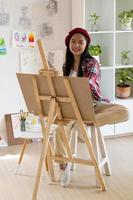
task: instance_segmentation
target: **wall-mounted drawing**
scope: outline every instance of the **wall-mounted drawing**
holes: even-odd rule
[[[17,13],[17,15],[15,19],[15,28],[20,28],[25,30],[29,30],[31,27],[31,11],[30,6],[26,5],[22,5],[24,6],[19,7]]]
[[[13,31],[12,38],[12,47],[27,48],[34,48],[36,43],[36,36],[35,32],[25,31]]]
[[[48,53],[48,63],[50,68],[53,69],[54,67],[55,57],[55,53],[51,51]]]
[[[2,55],[6,55],[7,53],[7,49],[4,37],[0,37],[0,57]]]
[[[38,27],[39,36],[42,38],[46,37],[47,36],[52,36],[54,31],[53,32],[53,27],[51,23],[44,23],[39,26]]]
[[[28,50],[24,50],[26,51],[21,51],[20,54],[20,58],[21,72],[24,73],[38,73],[38,70],[41,69],[41,63],[39,58],[39,54],[38,54],[37,50],[30,51]]]
[[[50,68],[56,68],[56,70],[61,71],[62,71],[63,61],[63,51],[61,50],[50,50],[48,53],[48,57],[47,55],[48,61]]]
[[[6,13],[4,10],[4,4],[3,0],[1,0],[0,3],[0,25],[8,25],[9,23],[9,13]]]
[[[58,2],[55,0],[49,0],[48,4],[46,6],[47,11],[48,15],[49,16],[57,14],[58,10]]]
[[[21,9],[22,15],[19,19],[19,25],[23,27],[25,29],[30,29],[31,25],[31,20],[27,17],[28,13],[28,7],[26,6],[22,6]]]

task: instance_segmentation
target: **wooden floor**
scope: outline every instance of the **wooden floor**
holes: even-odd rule
[[[86,167],[77,165],[75,170],[72,173],[72,177],[71,182],[68,188],[62,188],[58,183],[50,185],[48,184],[48,180],[44,169],[42,178],[41,185],[38,196],[38,200],[102,200],[133,200],[133,136],[129,137],[126,137],[106,140],[106,144],[111,164],[112,172],[112,177],[104,177],[106,184],[108,189],[107,192],[102,192],[97,188],[95,186],[95,181],[94,170],[90,167]],[[34,184],[37,165],[40,149],[41,144],[37,143],[32,143],[34,144],[30,144],[25,155],[21,166],[19,170],[20,175],[16,175],[14,174],[17,164],[17,162],[21,146],[16,146],[0,148],[0,200],[31,200],[32,193]],[[87,158],[87,153],[83,143],[79,143],[80,154]],[[59,174],[58,165],[55,166],[56,174]]]

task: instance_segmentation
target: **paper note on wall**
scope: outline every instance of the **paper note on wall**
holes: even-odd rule
[[[6,55],[7,53],[7,49],[5,39],[4,37],[0,37],[0,57],[2,55]]]
[[[38,70],[41,69],[41,62],[37,51],[36,50],[34,51],[35,50],[31,51],[30,50],[28,51],[29,50],[20,52],[20,56],[21,72],[24,73],[38,73]]]
[[[12,47],[15,48],[35,48],[36,44],[36,33],[31,31],[13,31],[12,36]]]

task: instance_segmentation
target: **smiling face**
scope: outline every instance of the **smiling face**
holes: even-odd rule
[[[72,53],[76,56],[77,55],[81,55],[84,51],[86,47],[87,43],[86,39],[85,39],[84,35],[80,34],[81,33],[77,33],[73,35],[70,40],[69,44],[69,48],[71,52]]]

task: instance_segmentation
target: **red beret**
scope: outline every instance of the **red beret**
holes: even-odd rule
[[[89,45],[91,41],[91,40],[89,35],[87,31],[85,29],[81,28],[76,28],[72,30],[68,33],[68,34],[65,39],[65,43],[67,47],[72,36],[76,33],[80,33],[84,35],[88,40]]]

